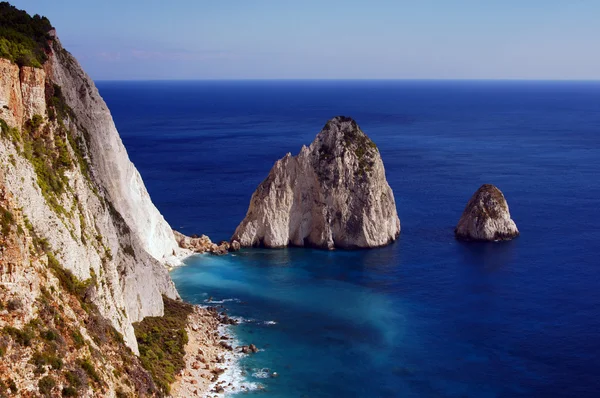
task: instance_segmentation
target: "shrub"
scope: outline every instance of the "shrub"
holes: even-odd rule
[[[51,351],[48,350],[44,352],[36,352],[34,353],[30,362],[36,366],[35,373],[40,374],[44,373],[44,366],[49,365],[53,370],[58,370],[62,369],[63,365],[62,359],[58,357]]]
[[[51,396],[52,390],[56,385],[56,382],[53,377],[49,376],[44,376],[46,377],[41,378],[38,383],[38,387],[41,394],[48,397]]]
[[[101,377],[100,376],[96,371],[94,366],[88,357],[87,359],[81,360],[78,362],[81,367],[86,373],[90,379],[97,383],[101,383],[102,381]]]
[[[13,312],[11,311],[16,311],[22,309],[23,305],[22,301],[20,299],[14,298],[10,300],[9,300],[6,305],[7,310]]]
[[[80,348],[84,346],[85,342],[83,335],[77,330],[76,330],[72,332],[71,336],[75,345],[76,348]]]
[[[66,371],[64,374],[65,378],[70,386],[76,389],[83,387],[87,385],[87,380],[85,374],[83,370],[78,368],[79,369]]]
[[[5,326],[3,329],[3,333],[8,335],[12,337],[18,345],[27,346],[31,346],[31,340],[35,337],[35,333],[33,329],[29,326],[27,326],[22,330],[9,326]]]
[[[157,386],[163,393],[168,394],[170,390],[170,385],[175,379],[175,375],[185,366],[184,359],[184,349],[188,339],[186,329],[187,319],[193,308],[191,305],[178,301],[163,296],[164,308],[164,317],[147,317],[139,323],[133,324],[140,352],[140,359],[142,364],[151,374]]]
[[[0,2],[0,57],[9,59],[21,66],[29,66],[40,67],[47,59],[46,52],[50,50],[48,42],[51,38],[48,34],[52,27],[49,21],[46,17],[41,17],[37,14],[32,17],[24,11],[18,9],[6,2]]]
[[[62,396],[65,397],[77,397],[78,395],[77,389],[73,387],[69,386],[67,387],[63,387],[62,392]]]
[[[7,236],[10,232],[12,227],[13,224],[14,226],[14,217],[12,213],[11,212],[0,205],[0,215],[1,233],[3,236]]]

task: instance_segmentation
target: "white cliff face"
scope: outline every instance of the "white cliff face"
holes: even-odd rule
[[[153,204],[138,172],[130,161],[107,108],[90,78],[83,71],[75,59],[56,41],[43,69],[20,67],[4,59],[0,59],[0,116],[11,130],[5,129],[0,137],[0,156],[3,189],[12,196],[38,237],[47,241],[50,250],[64,268],[81,280],[97,277],[93,301],[101,312],[124,337],[126,343],[137,353],[137,345],[132,324],[148,316],[159,316],[163,314],[162,294],[174,299],[178,295],[163,263],[180,251],[170,227]],[[53,192],[41,179],[25,143],[25,136],[40,143],[54,157],[62,146],[72,164],[64,170],[63,189]],[[57,116],[56,105],[49,108],[47,100],[57,90],[57,86],[69,108],[68,116]],[[40,126],[30,133],[24,132],[31,127],[31,118],[39,120]]]
[[[502,192],[495,186],[488,184],[483,184],[475,193],[469,201],[461,217],[455,230],[455,235],[458,239],[465,240],[490,241],[509,240],[520,235],[515,223],[511,218],[508,205]]]
[[[268,176],[259,186],[252,196],[247,215],[237,228],[232,238],[239,241],[242,246],[263,246],[273,248],[290,246],[308,246],[326,249],[341,248],[347,249],[380,247],[392,243],[400,234],[400,225],[393,193],[386,180],[384,167],[377,147],[360,129],[354,120],[344,117],[336,117],[328,122],[309,147],[304,146],[296,157],[289,154],[277,161]]]
[[[71,55],[64,50],[57,39],[54,46],[53,56],[48,64],[48,72],[51,77],[62,89],[63,94],[76,115],[80,127],[84,130],[94,172],[116,210],[120,213],[132,230],[139,238],[144,249],[156,259],[162,260],[173,255],[178,247],[170,227],[152,202],[139,173],[129,158],[114,124],[111,114],[93,82]]]

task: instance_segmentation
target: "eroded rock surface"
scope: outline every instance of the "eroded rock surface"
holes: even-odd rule
[[[303,146],[297,157],[289,154],[277,161],[267,177],[259,186],[252,196],[247,215],[237,228],[232,238],[239,241],[242,246],[262,246],[270,248],[278,248],[288,246],[308,246],[326,249],[341,248],[349,249],[378,247],[392,243],[400,234],[400,225],[393,193],[386,179],[384,167],[377,147],[360,129],[356,122],[350,118],[341,116],[330,119],[309,147]]]
[[[455,235],[458,239],[465,240],[488,241],[511,240],[520,234],[515,223],[511,218],[508,205],[504,196],[498,188],[490,184],[483,184],[475,193],[468,202],[455,230]]]
[[[219,244],[213,243],[209,237],[205,235],[198,236],[194,235],[190,237],[183,234],[177,231],[173,230],[174,237],[180,248],[199,254],[206,253],[217,255],[226,255],[231,250],[231,244],[226,241],[221,241]]]

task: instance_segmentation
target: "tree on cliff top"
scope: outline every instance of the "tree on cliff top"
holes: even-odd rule
[[[49,20],[36,14],[32,17],[27,12],[20,10],[6,2],[0,2],[0,57],[9,59],[21,66],[26,66],[41,67],[47,58],[47,54],[50,50],[49,42],[53,38],[49,35],[49,31],[53,29]]]

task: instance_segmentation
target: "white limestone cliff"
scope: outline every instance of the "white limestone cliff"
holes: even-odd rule
[[[242,246],[262,246],[272,248],[291,246],[307,246],[328,249],[339,248],[350,249],[379,247],[392,243],[400,234],[400,225],[393,193],[386,179],[384,167],[377,147],[360,129],[353,119],[340,116],[330,120],[309,147],[303,146],[298,156],[287,155],[276,162],[268,176],[259,186],[252,196],[247,215],[237,228],[231,239],[239,241]]]
[[[0,142],[1,169],[3,189],[12,196],[39,238],[46,240],[50,249],[62,266],[81,280],[97,278],[93,300],[101,312],[124,337],[126,343],[137,353],[137,345],[132,324],[148,316],[163,315],[163,295],[173,298],[178,296],[164,263],[173,262],[181,251],[168,224],[153,204],[135,166],[131,163],[108,110],[93,82],[55,37],[43,68],[21,67],[5,59],[0,59],[0,117],[6,124]],[[64,172],[64,189],[51,193],[41,180],[22,137],[27,128],[31,139],[40,140],[54,154],[62,145],[73,165]],[[50,98],[59,95],[68,107],[65,115],[57,115],[56,104],[51,106]],[[40,127],[31,127],[34,118]]]

